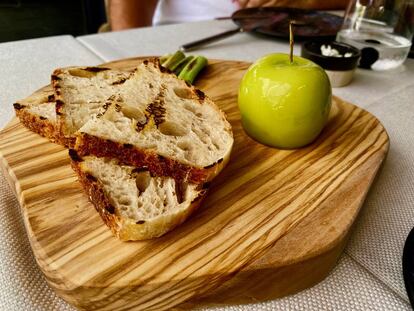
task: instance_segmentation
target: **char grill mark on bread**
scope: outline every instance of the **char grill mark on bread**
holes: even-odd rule
[[[98,72],[110,70],[110,68],[102,67],[86,67],[85,69],[86,71],[95,72],[95,73]]]
[[[64,104],[61,100],[56,100],[55,107],[56,115],[60,116],[61,114],[62,116],[62,112],[61,111]]]
[[[15,110],[19,110],[24,108],[27,107],[19,103],[14,103],[13,106]]]
[[[113,82],[112,85],[123,84],[126,80],[126,78],[121,78],[118,80]]]
[[[164,107],[164,98],[163,91],[161,88],[161,90],[157,96],[145,109],[148,113],[154,120],[154,122],[157,128],[160,124],[164,122],[165,120],[166,109]],[[141,122],[140,124],[139,122],[140,126],[141,128]],[[147,122],[144,123],[147,124]]]
[[[69,149],[68,153],[69,155],[69,156],[73,162],[82,162],[83,160],[74,149]]]
[[[205,96],[204,92],[200,91],[202,90],[196,89],[196,93],[199,100],[202,101],[205,99]]]

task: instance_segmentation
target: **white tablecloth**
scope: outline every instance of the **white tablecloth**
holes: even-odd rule
[[[352,85],[339,89],[334,89],[334,93],[370,111],[381,120],[390,135],[391,147],[388,158],[379,177],[369,194],[347,248],[336,268],[327,279],[312,288],[292,296],[277,300],[250,305],[215,308],[222,310],[410,310],[401,275],[401,257],[404,240],[414,222],[414,155],[414,61],[409,59],[404,66],[393,72],[381,73],[358,70]],[[4,126],[13,114],[11,103],[49,82],[50,72],[56,67],[70,65],[90,65],[125,57],[162,54],[172,52],[183,43],[234,27],[229,21],[212,21],[189,24],[165,26],[81,37],[77,40],[69,36],[64,36],[0,44],[0,74],[3,78],[0,82],[0,128]],[[4,178],[0,175],[0,283],[0,310],[68,310],[72,309],[49,289],[34,261],[19,213],[18,204]],[[265,54],[276,52],[287,52],[288,46],[285,42],[243,34],[242,33],[194,52],[214,58],[252,61]],[[300,54],[300,48],[296,46],[295,53]]]

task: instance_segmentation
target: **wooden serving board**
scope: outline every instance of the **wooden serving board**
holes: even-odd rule
[[[337,261],[369,188],[388,150],[389,143],[386,131],[376,118],[362,109],[334,97],[329,123],[317,141],[305,148],[294,150],[279,150],[262,145],[247,136],[241,126],[237,102],[238,84],[249,63],[226,61],[213,61],[197,83],[226,113],[234,131],[235,143],[230,163],[213,183],[209,194],[199,210],[184,224],[161,238],[140,242],[122,242],[113,237],[88,200],[70,167],[66,150],[28,131],[15,118],[0,133],[0,149],[2,166],[21,203],[25,225],[37,261],[51,287],[67,301],[82,310],[153,310],[184,309],[202,305],[244,303],[277,298],[310,287],[326,277]],[[110,63],[112,67],[131,68],[138,64],[139,58]]]

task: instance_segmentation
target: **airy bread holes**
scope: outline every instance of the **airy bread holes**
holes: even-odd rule
[[[145,148],[150,149],[156,149],[157,145],[153,143],[147,143],[149,144],[145,145]]]
[[[177,202],[180,204],[184,202],[187,196],[187,192],[188,184],[183,182],[176,182],[175,185],[175,191],[177,199]]]
[[[128,197],[124,197],[120,199],[119,202],[121,205],[131,205],[131,201]]]
[[[192,160],[192,159],[194,155],[193,145],[191,142],[187,141],[181,141],[177,143],[177,146],[186,153],[184,153],[184,158],[188,160]]]
[[[189,111],[193,113],[194,114],[198,113],[197,110],[197,108],[192,104],[188,102],[187,104],[187,102],[184,104],[184,108]]]
[[[187,141],[181,141],[177,143],[177,146],[184,151],[186,151],[190,150],[192,146],[191,142]]]
[[[151,178],[149,172],[147,171],[145,172],[141,172],[136,174],[136,186],[140,193],[144,192],[149,186]]]
[[[103,111],[102,114],[102,118],[106,120],[114,122],[117,118],[116,119],[116,114],[115,109],[111,109],[111,107],[108,109]]]
[[[165,121],[158,126],[158,128],[162,134],[172,136],[185,136],[188,132],[188,130],[186,128],[179,124],[171,121]]]
[[[69,69],[68,72],[70,75],[83,78],[91,78],[95,76],[96,76],[97,73],[95,72],[87,71],[79,68],[75,68],[73,69]]]
[[[190,150],[186,151],[184,155],[184,158],[189,161],[193,161],[195,156],[195,154],[193,150],[191,148]]]
[[[129,106],[122,106],[121,111],[124,116],[131,119],[134,119],[140,123],[145,123],[146,121],[146,117],[144,113],[139,109],[135,107]]]
[[[47,94],[45,95],[40,96],[42,97],[36,98],[30,98],[26,100],[28,102],[26,103],[32,104],[36,104],[40,105],[37,103],[40,102],[44,103],[48,102],[48,96]]]
[[[186,88],[176,87],[173,89],[175,94],[179,97],[183,99],[192,99],[194,98],[193,93],[190,89]]]
[[[207,136],[210,136],[210,132],[209,129],[205,128],[206,127],[201,127],[201,131]]]
[[[76,100],[78,101],[74,101],[71,103],[72,105],[83,106],[87,105],[87,102],[84,100]]]

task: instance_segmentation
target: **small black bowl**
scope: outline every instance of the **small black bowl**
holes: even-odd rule
[[[344,43],[340,43],[335,41],[326,42],[312,41],[307,41],[302,45],[301,56],[311,60],[326,70],[335,71],[347,71],[355,69],[357,67],[359,59],[361,56],[360,50],[350,45]],[[338,50],[339,53],[343,55],[346,53],[352,53],[352,56],[348,57],[341,57],[325,56],[321,54],[321,45],[328,45],[332,48]]]

